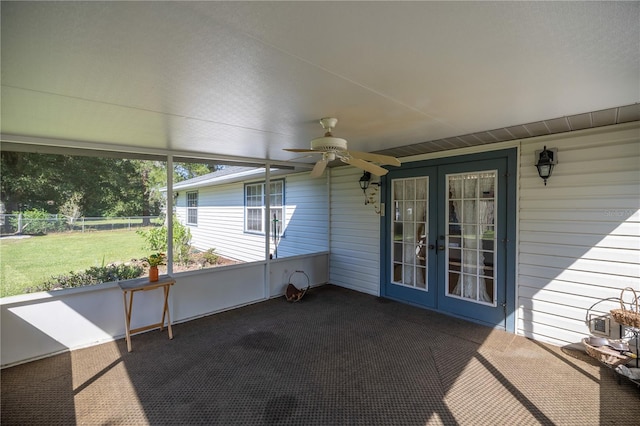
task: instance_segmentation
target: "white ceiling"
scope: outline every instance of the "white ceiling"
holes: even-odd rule
[[[323,134],[317,119],[333,115],[340,120],[334,135],[348,139],[351,150],[380,151],[483,131],[639,103],[640,99],[640,2],[124,2],[1,2],[2,117],[1,126],[4,141],[44,138],[101,143],[141,148],[289,161],[300,156],[281,150],[286,147],[307,148],[310,140]]]

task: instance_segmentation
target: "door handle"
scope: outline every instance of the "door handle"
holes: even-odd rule
[[[434,248],[436,253],[439,251],[443,251],[445,250],[445,246],[444,245],[440,245],[430,244],[429,247],[429,249],[433,250]]]

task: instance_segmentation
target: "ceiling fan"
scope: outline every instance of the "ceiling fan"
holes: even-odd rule
[[[372,163],[378,163],[382,165],[389,165],[400,166],[401,162],[397,158],[389,156],[356,151],[347,151],[347,142],[345,139],[334,137],[331,130],[335,128],[338,120],[335,118],[321,118],[320,123],[326,131],[324,136],[312,140],[310,149],[285,149],[286,151],[302,153],[321,153],[322,157],[315,165],[311,173],[311,177],[318,177],[322,175],[329,161],[333,161],[337,158],[343,162],[369,172],[374,175],[378,176],[382,176],[388,173],[388,170]]]

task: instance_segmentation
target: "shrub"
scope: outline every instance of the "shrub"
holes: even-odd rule
[[[145,241],[144,249],[155,252],[167,252],[167,228],[165,224],[163,226],[146,230],[141,229],[136,231],[138,235],[142,236]]]
[[[189,255],[191,247],[191,233],[189,228],[179,222],[175,214],[173,217],[173,244],[174,254],[178,262],[185,265],[189,259]],[[162,227],[136,231],[137,234],[142,236],[146,242],[145,249],[157,252],[167,252],[167,226],[163,225]]]
[[[215,253],[215,248],[209,248],[203,255],[204,260],[211,265],[215,265],[220,257]]]
[[[99,283],[130,279],[136,278],[142,275],[144,269],[141,265],[115,264],[98,267],[93,267],[81,272],[69,272],[69,273],[51,277],[39,285],[26,289],[27,293],[85,286],[99,284]]]

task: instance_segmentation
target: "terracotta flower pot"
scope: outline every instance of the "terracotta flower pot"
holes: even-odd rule
[[[158,267],[156,266],[151,266],[149,269],[149,280],[150,282],[154,282],[159,280],[159,274]]]

